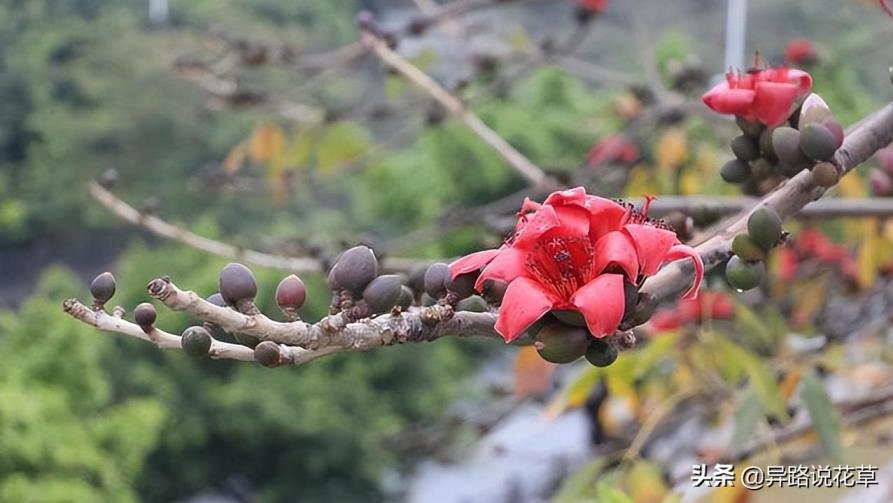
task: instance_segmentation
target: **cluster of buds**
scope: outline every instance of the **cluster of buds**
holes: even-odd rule
[[[830,187],[837,183],[841,172],[832,161],[835,153],[844,141],[844,130],[831,113],[824,101],[816,94],[812,94],[805,101],[799,111],[788,118],[787,125],[769,129],[758,123],[738,122],[744,134],[734,139],[731,146],[736,158],[726,163],[721,169],[721,175],[727,182],[742,183],[746,192],[761,194],[773,188],[782,177],[792,177],[807,169],[811,169],[814,180],[819,186]]]
[[[750,215],[747,222],[747,233],[737,235],[733,240],[731,249],[734,254],[727,262],[725,272],[727,281],[731,286],[740,291],[749,290],[758,286],[766,276],[766,268],[765,261],[769,252],[783,242],[785,235],[779,215],[771,208],[767,206],[761,206]]]

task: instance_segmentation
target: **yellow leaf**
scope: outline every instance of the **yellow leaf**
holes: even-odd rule
[[[547,362],[540,357],[535,347],[533,345],[521,347],[517,355],[514,368],[515,384],[515,393],[520,399],[528,396],[541,394],[548,390],[551,384],[551,376],[554,370],[554,364]]]
[[[865,183],[857,171],[852,171],[846,176],[842,177],[838,184],[840,197],[851,198],[859,198],[868,196],[868,191]]]
[[[664,481],[662,473],[656,466],[649,462],[645,461],[640,461],[633,464],[625,476],[624,484],[632,500],[636,503],[660,503],[668,493],[668,489]]]
[[[703,176],[690,169],[684,171],[679,181],[679,191],[681,195],[693,195],[701,193],[702,186]]]
[[[282,157],[286,142],[284,133],[278,125],[272,124],[260,124],[255,129],[249,141],[249,152],[252,160],[257,163],[270,162],[275,162]]]
[[[230,173],[234,173],[240,169],[243,164],[247,154],[244,142],[238,144],[230,151],[222,162],[222,166],[225,172]]]
[[[627,196],[636,197],[640,197],[644,195],[652,195],[661,193],[653,175],[644,165],[636,165],[630,172],[625,191]]]
[[[686,161],[688,154],[687,138],[685,132],[679,128],[671,128],[662,136],[658,142],[656,150],[656,159],[659,167],[663,169],[677,168]]]
[[[860,285],[863,289],[873,285],[877,277],[879,265],[879,249],[880,241],[878,238],[878,223],[877,219],[867,219],[863,224],[864,231],[857,257],[857,278]]]

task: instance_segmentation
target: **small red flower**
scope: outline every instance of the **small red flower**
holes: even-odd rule
[[[758,121],[771,128],[782,124],[788,117],[796,102],[809,94],[812,86],[812,77],[807,73],[800,70],[779,67],[760,70],[756,68],[745,73],[737,72],[726,73],[726,80],[715,86],[702,97],[703,102],[710,108],[719,113],[740,116],[749,121]]]
[[[624,282],[636,284],[645,277],[655,274],[664,263],[679,259],[691,259],[695,266],[695,281],[684,297],[696,297],[704,272],[703,263],[693,248],[681,244],[673,230],[646,217],[647,206],[640,212],[627,205],[587,194],[582,187],[549,194],[543,205],[527,200],[522,207],[513,236],[499,249],[480,251],[461,258],[449,265],[452,277],[482,270],[475,287],[480,291],[485,281],[491,279],[509,282],[495,327],[508,343],[517,338],[533,323],[552,309],[581,311],[591,334],[598,338],[613,334],[622,320],[625,307]]]
[[[735,314],[735,306],[733,300],[727,293],[720,291],[703,291],[698,298],[680,299],[674,309],[663,309],[655,313],[649,322],[649,327],[656,332],[661,332],[676,329],[683,325],[693,323],[699,323],[706,318],[718,320],[732,319]]]
[[[586,166],[593,169],[608,164],[617,163],[622,165],[629,166],[636,162],[640,158],[640,153],[636,144],[624,135],[620,134],[606,136],[598,142],[587,154],[586,159]]]
[[[577,0],[577,4],[581,7],[593,13],[597,14],[603,12],[607,8],[608,0]]]
[[[792,64],[799,65],[807,65],[816,61],[818,57],[817,51],[813,44],[809,39],[803,38],[798,38],[790,41],[787,45],[784,52],[786,61]]]

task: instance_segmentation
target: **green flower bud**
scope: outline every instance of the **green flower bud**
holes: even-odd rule
[[[535,346],[539,354],[543,359],[552,363],[560,364],[573,362],[585,354],[591,336],[586,329],[571,326],[558,322],[553,322],[540,329],[536,336]]]
[[[720,172],[721,177],[727,182],[732,183],[741,183],[748,179],[750,175],[750,166],[739,159],[734,159],[727,162],[721,167]]]
[[[834,135],[828,128],[821,124],[812,124],[802,128],[800,136],[800,148],[805,155],[811,159],[819,161],[825,161],[830,159],[834,154],[837,149],[837,141]]]
[[[766,257],[766,251],[748,234],[738,234],[733,240],[731,247],[732,252],[736,255],[747,261],[755,261],[764,260]]]
[[[732,140],[731,145],[731,149],[738,159],[745,162],[749,162],[757,159],[760,155],[760,150],[758,142],[751,137],[746,135],[741,135]]]
[[[205,328],[198,326],[194,326],[186,329],[182,335],[181,340],[182,349],[188,354],[198,357],[204,357],[208,355],[212,345],[212,338],[210,334]]]
[[[586,360],[595,367],[605,367],[609,366],[616,361],[618,354],[618,350],[606,342],[602,339],[592,339],[586,350],[585,355]]]
[[[772,249],[782,236],[782,222],[775,210],[767,206],[761,206],[750,215],[747,222],[748,235],[761,247],[765,250]]]
[[[481,296],[473,295],[461,300],[457,304],[457,311],[482,312],[486,312],[490,309],[487,303]]]
[[[839,171],[835,165],[827,162],[823,162],[818,164],[813,168],[812,173],[813,179],[819,186],[827,188],[834,186],[839,181]]]
[[[766,274],[766,268],[764,262],[746,262],[737,256],[733,256],[728,261],[725,272],[728,283],[734,288],[740,291],[749,290],[758,286],[762,281]]]

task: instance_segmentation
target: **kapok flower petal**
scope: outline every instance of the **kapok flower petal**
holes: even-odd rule
[[[544,205],[534,213],[520,217],[522,219],[516,227],[516,232],[512,246],[515,247],[526,247],[531,245],[543,234],[551,229],[560,225],[560,221],[554,207],[549,205]]]
[[[535,281],[529,278],[519,278],[509,283],[500,307],[495,327],[496,331],[503,337],[506,342],[511,342],[521,336],[528,327],[552,309],[554,303],[551,294]]]
[[[709,108],[718,113],[723,114],[733,114],[737,115],[744,114],[748,111],[754,101],[756,93],[753,89],[730,89],[727,83],[723,82],[713,88],[702,96],[702,100]]]
[[[590,213],[590,224],[589,229],[590,237],[594,243],[608,232],[620,229],[622,223],[626,217],[628,209],[614,201],[595,196],[589,196],[587,199],[587,209]]]
[[[798,90],[797,95],[798,99],[808,95],[811,91],[813,81],[811,75],[807,72],[797,69],[788,69],[788,79],[797,86]]]
[[[757,119],[768,127],[773,128],[783,123],[789,116],[793,105],[797,98],[800,89],[796,84],[771,82],[764,81],[756,84],[756,95],[753,104],[753,112]]]
[[[485,280],[492,279],[509,282],[526,275],[526,270],[525,265],[527,252],[510,246],[506,246],[484,267],[475,284],[475,290],[482,291]]]
[[[584,187],[580,186],[574,188],[561,191],[552,192],[546,199],[543,204],[556,206],[565,205],[573,205],[584,206],[587,194]]]
[[[687,245],[677,244],[670,249],[666,256],[666,260],[669,261],[684,259],[691,259],[693,263],[695,271],[695,277],[692,285],[685,293],[681,299],[696,299],[704,276],[704,265],[702,259],[695,249]]]
[[[600,238],[595,245],[595,274],[601,274],[607,266],[614,264],[620,267],[625,273],[627,279],[631,282],[635,282],[638,275],[639,263],[635,245],[631,240],[628,234],[620,231],[611,231]]]
[[[624,277],[620,274],[601,274],[577,290],[571,299],[574,306],[583,314],[590,332],[595,338],[601,338],[614,333],[617,329],[622,319],[625,308],[624,283]]]
[[[560,223],[560,231],[563,236],[578,236],[582,237],[588,235],[590,222],[589,215],[583,208],[576,206],[558,206],[554,208],[558,215]]]
[[[504,251],[505,247],[498,249],[485,250],[469,254],[454,261],[449,266],[451,277],[454,278],[459,275],[477,271],[483,268],[495,258],[500,253]]]
[[[623,228],[629,235],[633,243],[635,244],[640,267],[640,274],[648,276],[653,275],[660,267],[665,260],[667,252],[679,241],[675,232],[657,227],[639,224],[629,224]]]

